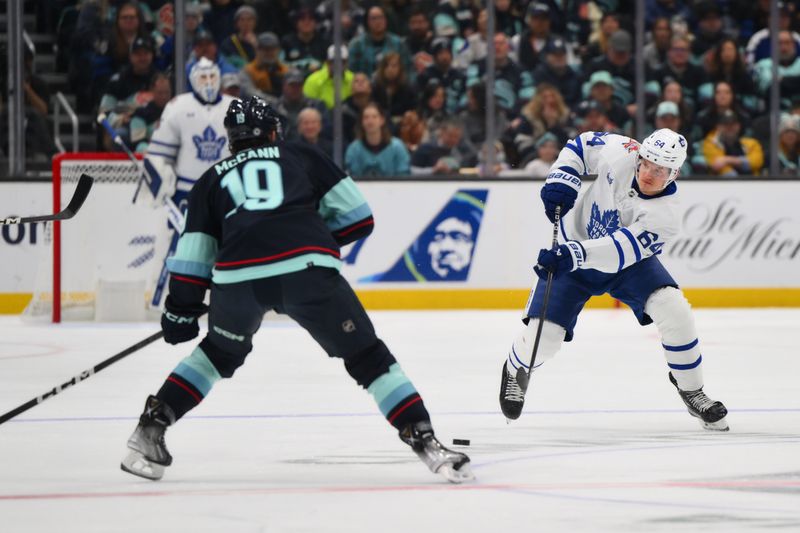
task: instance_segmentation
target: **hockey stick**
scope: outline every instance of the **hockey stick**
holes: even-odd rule
[[[139,171],[140,175],[136,190],[131,203],[135,203],[143,182],[149,182],[147,175],[140,162],[127,146],[119,134],[108,121],[106,113],[101,113],[97,118],[98,123],[104,128],[115,144],[119,146]],[[167,212],[170,223],[176,231],[180,232],[183,226],[184,219],[183,214],[170,198],[165,197],[163,201],[167,208]]]
[[[86,199],[92,187],[94,180],[92,177],[84,173],[81,176],[71,199],[67,207],[58,213],[53,215],[48,215],[28,217],[8,217],[4,219],[0,219],[0,226],[4,225],[19,224],[35,222],[62,220],[70,219],[79,211]]]
[[[518,368],[516,376],[517,382],[524,394],[529,386],[530,375],[534,366],[538,350],[547,309],[553,280],[553,272],[549,270],[546,282],[544,297],[537,327],[536,335],[529,366],[527,372],[522,365]],[[558,247],[558,229],[560,221],[561,207],[559,204],[555,210],[551,249]]]
[[[90,369],[86,370],[39,396],[0,416],[0,424],[5,422],[30,409],[50,398],[60,393],[64,390],[85,380],[109,366],[129,355],[140,350],[163,337],[164,333],[159,331],[94,366]]]

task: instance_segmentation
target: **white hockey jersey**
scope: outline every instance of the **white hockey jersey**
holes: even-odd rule
[[[152,136],[146,152],[146,157],[160,157],[173,167],[177,178],[177,191],[190,191],[196,180],[213,164],[230,156],[226,131],[224,125],[224,118],[228,107],[233,98],[223,94],[217,103],[210,105],[200,102],[193,93],[189,92],[174,97],[165,107],[158,125]]]
[[[624,136],[602,132],[586,132],[569,141],[561,151],[547,178],[545,183],[563,183],[577,190],[579,194],[575,205],[561,220],[559,242],[579,241],[584,248],[586,257],[580,268],[615,273],[653,255],[660,253],[665,243],[677,234],[679,227],[677,211],[677,185],[674,181],[658,194],[651,197],[640,192],[635,179],[635,173],[639,144],[636,140]],[[597,179],[586,188],[581,186],[580,176],[597,174]]]

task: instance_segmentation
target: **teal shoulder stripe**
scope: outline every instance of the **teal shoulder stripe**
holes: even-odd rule
[[[365,219],[372,215],[370,207],[365,203],[348,212],[340,215],[333,219],[326,221],[328,228],[333,231],[340,229]]]
[[[366,201],[360,191],[351,177],[347,176],[334,186],[320,199],[319,212],[323,219],[328,223],[335,221],[340,217],[354,210],[359,209],[366,205]],[[341,227],[348,224],[343,224]]]
[[[177,274],[181,274],[207,278],[211,277],[213,263],[203,263],[181,260],[171,257],[166,260],[169,272]]]
[[[327,254],[304,254],[290,259],[268,264],[229,270],[213,270],[213,282],[219,284],[236,283],[256,279],[272,277],[303,270],[311,266],[334,268],[338,271],[341,267],[341,260]]]
[[[177,245],[175,253],[173,256],[176,260],[213,264],[215,260],[218,249],[218,244],[216,238],[204,233],[198,232],[188,232],[181,235]]]

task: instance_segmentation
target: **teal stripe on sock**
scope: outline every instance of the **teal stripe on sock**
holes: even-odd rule
[[[404,398],[417,391],[396,362],[389,367],[389,372],[385,373],[376,379],[367,389],[374,399],[382,413],[386,416],[396,404]]]
[[[220,380],[221,376],[201,348],[197,347],[192,354],[181,361],[174,371],[174,373],[180,376],[190,383],[205,397],[216,382]]]

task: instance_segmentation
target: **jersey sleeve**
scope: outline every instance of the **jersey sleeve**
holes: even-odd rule
[[[673,204],[669,199],[651,200],[652,205],[646,207],[632,224],[620,228],[610,235],[601,238],[579,241],[585,252],[585,258],[581,268],[598,270],[609,273],[616,273],[640,261],[661,253],[664,245],[678,233],[679,223]]]
[[[374,222],[371,210],[366,200],[352,178],[336,165],[332,160],[319,150],[313,149],[308,152],[311,156],[311,162],[310,175],[320,188],[321,194],[318,210],[323,219],[340,247],[367,236],[372,232]]]
[[[146,155],[150,157],[154,156],[164,158],[169,164],[173,165],[176,163],[178,154],[180,147],[180,129],[177,120],[178,117],[176,109],[179,104],[177,100],[173,99],[165,107],[158,125],[151,138],[150,143],[147,148]]]

